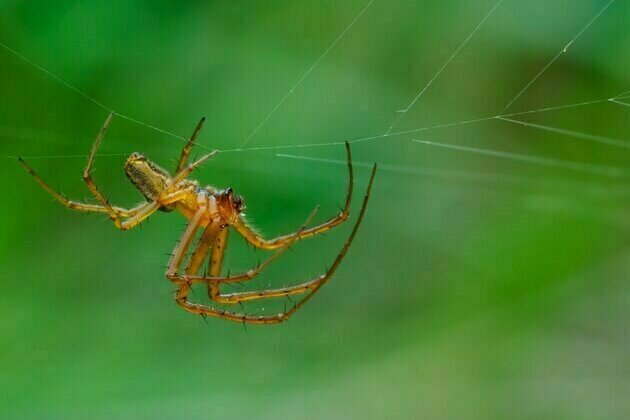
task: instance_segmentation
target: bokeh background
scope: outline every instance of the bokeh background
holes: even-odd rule
[[[493,120],[355,143],[353,150],[357,163],[355,209],[367,182],[369,162],[382,163],[363,227],[335,278],[287,324],[266,328],[190,316],[173,303],[173,287],[164,277],[164,266],[185,222],[178,214],[158,214],[141,228],[121,234],[103,217],[69,212],[46,195],[11,157],[2,157],[0,169],[0,417],[8,419],[340,418],[511,419],[616,419],[630,416],[630,247],[628,150],[543,130]],[[186,137],[203,114],[209,119],[199,141],[208,148],[237,149],[367,4],[365,0],[248,1],[172,1],[36,2],[1,0],[0,41],[118,112]],[[337,142],[382,134],[496,3],[492,1],[375,1],[248,143],[248,148]],[[608,1],[504,1],[396,127],[399,131],[496,115]],[[0,154],[25,157],[47,181],[74,199],[87,196],[80,177],[86,154],[107,112],[4,49],[0,49]],[[246,198],[250,217],[266,235],[285,233],[298,227],[316,204],[322,204],[318,220],[335,213],[347,186],[343,147],[331,146],[223,153],[195,174],[203,183],[233,187]],[[618,0],[509,108],[515,112],[609,98],[630,89],[630,6]],[[630,142],[630,107],[602,101],[596,104],[517,116],[520,120]],[[251,287],[281,286],[313,277],[332,261],[349,231],[348,225],[325,237],[300,243]],[[182,142],[119,117],[104,142],[102,154],[142,152],[171,169]],[[412,143],[416,139],[621,168],[617,176],[599,175]],[[114,202],[129,206],[141,200],[121,171],[125,156],[103,156],[97,160],[95,178]],[[264,257],[233,234],[226,263],[233,271],[247,269]],[[283,300],[247,310],[273,312]],[[307,157],[312,160],[282,157],[278,153]]]

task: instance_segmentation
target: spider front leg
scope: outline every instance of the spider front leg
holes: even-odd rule
[[[222,265],[226,250],[229,232],[228,225],[223,225],[217,234],[212,245],[212,250],[210,255],[210,259],[206,276],[220,276],[222,268]],[[219,292],[217,282],[209,281],[208,280],[207,287],[208,296],[211,298]]]
[[[347,165],[349,177],[348,188],[345,205],[340,213],[322,224],[303,230],[299,237],[301,239],[312,237],[325,232],[341,224],[347,220],[349,216],[350,206],[352,198],[354,181],[352,161],[350,145],[346,142],[345,144],[347,156]],[[284,235],[271,239],[266,239],[261,236],[244,221],[241,219],[234,224],[236,231],[255,247],[268,250],[276,249],[281,247],[291,240],[293,234]]]
[[[227,311],[211,307],[189,302],[188,297],[191,291],[191,283],[186,281],[179,284],[176,294],[176,303],[189,313],[205,316],[211,316],[239,322],[258,323],[270,323],[261,317],[251,316]],[[201,226],[201,221],[204,214],[208,209],[202,207],[193,217],[183,234],[181,239],[175,249],[171,258],[167,272],[167,277],[176,282],[181,281],[182,277],[178,273],[187,251],[190,246],[197,231]],[[209,245],[213,239],[213,235],[217,235],[215,229],[217,225],[211,225],[205,231],[201,241],[203,245],[197,247],[197,249],[191,260],[196,262],[188,264],[186,271],[191,272],[195,269],[198,269],[200,265],[199,261],[204,261],[197,255],[207,255]]]
[[[209,267],[207,275],[194,280],[207,282],[208,288],[208,294],[211,299],[220,303],[240,303],[240,301],[231,301],[229,298],[224,300],[225,295],[220,293],[220,284],[252,280],[257,276],[269,265],[278,258],[296,242],[302,233],[318,211],[319,207],[316,207],[304,223],[302,228],[297,232],[291,236],[290,240],[279,250],[264,261],[255,268],[241,274],[224,277],[220,276],[223,258],[227,243],[228,230],[224,229],[218,233],[214,241]],[[246,301],[252,299],[242,299]]]
[[[208,209],[202,208],[194,216],[182,236],[172,255],[167,272],[167,278],[177,284],[176,302],[187,312],[204,316],[208,315],[239,322],[265,324],[278,323],[285,314],[279,314],[275,316],[257,316],[237,313],[189,302],[188,298],[193,283],[207,282],[211,291],[211,296],[219,293],[218,288],[218,283],[246,280],[250,280],[256,276],[267,266],[277,258],[298,238],[298,234],[294,235],[291,242],[273,255],[255,269],[232,277],[195,276],[212,246],[212,257],[208,273],[219,273],[224,252],[215,247],[221,242],[222,238],[227,238],[226,232],[227,227],[218,220],[210,223],[203,234],[185,269],[185,273],[182,277],[179,272],[187,251],[190,246],[197,231],[201,226],[202,216]],[[305,227],[315,215],[316,209],[305,223]]]
[[[224,277],[220,275],[224,255],[226,247],[228,232],[228,225],[222,223],[220,219],[213,221],[207,226],[190,258],[183,275],[178,274],[186,252],[195,234],[196,230],[200,228],[199,224],[194,217],[188,227],[190,231],[186,230],[173,253],[166,276],[174,283],[180,285],[191,285],[197,283],[208,283],[210,298],[218,294],[217,284],[251,280],[259,274],[269,265],[283,254],[298,238],[300,231],[293,235],[292,240],[279,250],[269,257],[255,268],[243,273]],[[210,260],[207,273],[203,275],[197,275],[205,259],[210,252]],[[305,222],[304,229],[317,212],[317,207]]]

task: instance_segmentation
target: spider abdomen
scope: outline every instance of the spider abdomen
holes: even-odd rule
[[[172,182],[172,179],[166,170],[161,168],[142,155],[134,152],[130,156],[127,160],[124,167],[126,175],[144,197],[151,202],[156,201],[161,194],[167,189]]]

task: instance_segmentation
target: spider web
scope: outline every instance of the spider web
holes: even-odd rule
[[[311,162],[344,164],[343,160],[320,159],[310,156],[302,156],[284,153],[269,153],[278,150],[338,147],[346,142],[353,144],[372,142],[380,142],[393,138],[411,136],[435,130],[475,124],[495,120],[600,143],[618,148],[629,148],[627,141],[589,133],[532,123],[516,119],[518,117],[547,112],[609,103],[621,107],[630,107],[630,90],[607,97],[572,103],[548,106],[516,112],[507,113],[531,87],[564,55],[568,53],[572,47],[617,0],[610,0],[604,4],[554,56],[505,105],[498,114],[477,118],[445,122],[421,127],[395,131],[396,127],[417,104],[453,61],[492,17],[505,0],[500,0],[493,5],[465,38],[413,98],[411,102],[399,111],[391,124],[384,133],[365,137],[339,139],[334,141],[246,147],[266,124],[280,111],[285,103],[301,86],[327,56],[354,28],[373,5],[374,0],[369,0],[325,50],[317,58],[236,148],[218,149],[223,153],[266,152],[278,158],[307,160]],[[481,153],[498,158],[513,159],[537,165],[542,165],[611,177],[626,177],[629,173],[619,168],[533,156],[521,155],[499,150],[487,150],[471,147],[462,147],[425,140],[412,138],[413,143],[472,153]],[[114,112],[118,118],[124,119],[182,142],[187,140],[186,136],[178,134],[125,114],[105,104],[75,86],[4,43],[0,42],[0,47],[89,101],[96,106],[108,112]],[[387,171],[405,173],[423,173],[416,168],[387,164],[381,168]],[[86,157],[85,153],[69,155],[37,155],[23,156],[31,159],[57,159]],[[126,156],[128,153],[102,153],[99,157],[113,157]],[[208,150],[216,150],[198,142],[197,147]],[[11,159],[17,156],[4,153],[0,156]],[[365,167],[367,162],[357,162]]]
[[[425,176],[466,183],[500,186],[504,188],[539,190],[552,189],[557,193],[578,191],[599,196],[627,193],[625,189],[614,190],[614,184],[601,184],[607,179],[614,181],[628,179],[630,171],[621,166],[512,150],[508,144],[503,149],[482,147],[474,144],[458,130],[490,123],[502,123],[529,130],[592,142],[604,146],[622,149],[630,149],[630,141],[553,125],[527,121],[530,117],[562,111],[568,112],[605,106],[623,109],[630,107],[630,93],[621,86],[609,96],[587,98],[556,104],[538,104],[533,108],[513,111],[557,64],[577,46],[601,20],[607,19],[614,10],[616,0],[610,0],[597,5],[591,14],[575,24],[576,30],[568,35],[565,41],[558,39],[558,51],[531,74],[500,108],[498,113],[452,120],[446,119],[418,126],[412,113],[427,101],[439,99],[444,87],[439,84],[457,64],[460,57],[468,51],[474,56],[476,39],[482,36],[488,25],[500,22],[501,14],[515,5],[503,0],[489,3],[485,9],[477,8],[476,19],[460,41],[454,43],[452,49],[442,54],[446,58],[434,70],[429,72],[409,102],[397,111],[381,133],[350,138],[270,145],[256,144],[261,134],[273,120],[286,121],[282,114],[291,99],[301,100],[296,95],[317,72],[335,50],[343,45],[355,33],[360,41],[360,34],[371,29],[368,21],[373,23],[376,19],[375,0],[370,0],[359,7],[326,47],[308,66],[242,139],[231,143],[239,146],[219,149],[222,154],[246,154],[252,158],[263,156],[320,165],[345,165],[345,160],[313,155],[295,154],[294,151],[309,151],[338,150],[346,141],[354,146],[355,153],[365,147],[371,160],[379,161],[381,171],[402,176]],[[474,154],[487,158],[558,170],[552,179],[542,179],[533,172],[518,175],[484,170],[463,170],[445,166],[409,165],[381,160],[388,150],[401,147],[406,141],[411,153],[424,153],[421,147],[429,147],[459,154]],[[0,42],[0,47],[95,106],[109,113],[114,112],[118,118],[125,120],[177,142],[187,142],[187,136],[162,128],[157,124],[126,114],[94,97],[5,43]],[[29,159],[51,159],[84,158],[85,154],[32,155],[24,156]],[[567,171],[587,175],[578,183],[564,179],[562,173]],[[450,131],[454,133],[456,141],[448,142],[432,136]],[[373,164],[368,160],[354,160],[357,168],[369,168]],[[121,157],[128,153],[100,153],[98,157]],[[197,148],[208,150],[215,149],[199,142]],[[14,159],[15,155],[3,154],[6,159]],[[412,127],[400,128],[404,122]]]
[[[346,141],[354,147],[356,167],[369,169],[374,161],[379,161],[381,172],[404,177],[410,176],[436,178],[463,186],[472,183],[485,188],[497,188],[534,193],[573,195],[575,191],[600,197],[629,194],[619,183],[630,177],[630,172],[622,162],[611,164],[605,159],[589,161],[591,154],[577,160],[562,151],[555,156],[546,155],[547,151],[529,147],[528,142],[494,142],[480,139],[480,133],[499,133],[505,137],[507,128],[496,124],[512,126],[512,136],[519,127],[518,136],[526,139],[535,135],[549,134],[558,139],[570,139],[598,144],[602,147],[624,150],[630,148],[628,140],[556,125],[553,116],[583,111],[586,119],[592,112],[601,113],[603,108],[615,108],[621,117],[627,119],[625,111],[630,105],[630,92],[623,80],[607,95],[596,97],[577,97],[572,100],[548,103],[531,100],[532,91],[539,95],[547,76],[582,44],[596,35],[597,24],[623,13],[624,2],[612,0],[593,3],[591,12],[574,17],[567,12],[567,27],[554,41],[557,50],[545,62],[535,64],[512,92],[506,91],[498,112],[476,115],[467,110],[463,118],[452,118],[450,110],[438,112],[439,118],[425,118],[435,102],[452,100],[453,93],[445,86],[464,59],[475,61],[485,43],[496,42],[496,37],[490,29],[506,20],[506,13],[516,10],[518,5],[506,0],[490,1],[469,11],[469,28],[453,28],[453,42],[444,41],[439,53],[443,60],[433,60],[437,65],[429,66],[421,77],[410,76],[418,79],[416,91],[408,94],[409,100],[395,112],[383,112],[379,123],[384,122],[384,130],[373,125],[376,133],[361,136],[310,141],[265,144],[260,135],[272,133],[290,120],[289,103],[298,109],[311,90],[305,90],[306,84],[325,68],[327,61],[346,44],[351,45],[337,55],[349,54],[379,22],[378,15],[387,10],[387,5],[370,0],[358,3],[326,45],[268,109],[242,138],[230,142],[232,146],[219,148],[221,155],[245,155],[247,160],[272,159],[301,162],[307,165],[345,165],[345,160],[331,156],[327,151],[335,154]],[[179,143],[187,142],[187,136],[162,127],[159,123],[136,117],[105,103],[1,40],[1,48],[96,107],[108,112],[116,112],[116,117]],[[58,159],[85,158],[85,153],[66,154],[27,154],[26,159]],[[438,166],[422,158],[429,148],[445,152],[438,155]],[[454,168],[451,159],[470,154],[468,168]],[[129,153],[100,153],[99,157],[122,157]],[[537,117],[551,115],[551,123],[541,123]],[[403,148],[410,153],[404,157],[391,151]],[[205,150],[216,150],[200,141],[196,147]],[[18,152],[4,153],[0,156],[13,160]],[[572,173],[585,176],[577,179],[565,176]],[[541,176],[537,169],[554,170]],[[514,109],[525,101],[530,104],[519,110]],[[419,156],[413,163],[409,156]],[[568,12],[574,10],[568,2]],[[475,76],[464,74],[464,79]],[[475,154],[480,160],[472,160]]]
[[[231,142],[238,147],[219,148],[221,154],[247,154],[247,159],[270,158],[303,162],[309,165],[345,165],[345,160],[321,155],[325,150],[336,151],[347,141],[364,160],[354,160],[357,168],[370,168],[373,160],[379,162],[381,171],[405,177],[414,176],[436,178],[463,185],[474,183],[488,188],[497,187],[520,191],[525,187],[529,193],[552,190],[554,194],[572,194],[576,191],[598,197],[628,194],[626,189],[604,181],[621,181],[630,177],[630,171],[621,165],[551,156],[511,143],[500,148],[488,147],[473,143],[478,136],[463,131],[487,124],[501,123],[540,133],[550,133],[562,138],[572,138],[622,150],[630,148],[628,140],[526,120],[530,118],[562,112],[587,111],[603,107],[614,107],[623,110],[630,106],[630,91],[622,84],[608,96],[579,99],[562,103],[539,103],[519,111],[514,110],[542,82],[550,71],[592,34],[599,21],[611,18],[618,0],[610,0],[594,5],[592,13],[582,16],[569,26],[575,28],[573,32],[565,31],[557,41],[557,51],[537,68],[533,67],[530,74],[499,108],[500,112],[479,116],[468,114],[465,118],[451,119],[447,109],[446,118],[418,126],[416,109],[429,106],[445,94],[444,79],[449,80],[466,52],[474,58],[479,53],[478,38],[494,41],[493,33],[487,34],[489,26],[498,24],[515,5],[505,0],[489,2],[483,7],[474,7],[469,28],[458,28],[461,37],[439,51],[444,60],[432,69],[425,70],[424,81],[419,77],[418,89],[410,95],[410,101],[393,113],[382,113],[386,129],[378,133],[355,137],[269,145],[260,144],[260,134],[275,131],[267,128],[275,120],[280,125],[290,117],[282,116],[291,101],[299,107],[305,96],[295,97],[318,72],[335,51],[346,43],[361,44],[362,35],[373,29],[379,13],[386,5],[370,0],[359,5],[329,42],[270,108],[241,139]],[[153,131],[180,144],[187,141],[187,136],[161,127],[156,123],[135,117],[107,104],[0,40],[0,47],[96,107],[147,130]],[[439,166],[386,161],[387,152],[404,146],[412,154],[423,155],[425,146],[453,154],[477,155],[486,159],[479,162],[506,161],[505,171],[453,168],[449,162]],[[31,154],[23,157],[29,159],[58,159],[85,158],[85,154]],[[512,173],[510,162],[533,167],[532,171]],[[536,167],[557,170],[543,178],[535,171]],[[577,182],[564,176],[566,172],[586,175]],[[100,153],[99,157],[122,157],[129,153]],[[206,144],[198,142],[198,149],[215,150]],[[453,141],[444,141],[443,137],[450,131]],[[1,154],[3,158],[14,159],[14,154]]]

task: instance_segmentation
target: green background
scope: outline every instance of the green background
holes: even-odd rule
[[[232,418],[616,419],[630,416],[630,283],[628,150],[529,127],[491,120],[355,143],[357,209],[373,160],[382,164],[364,223],[350,252],[332,281],[285,325],[262,327],[196,317],[182,311],[173,301],[173,287],[164,277],[164,266],[186,220],[176,214],[157,214],[141,228],[121,234],[104,217],[70,212],[49,198],[11,158],[1,159],[0,174],[0,417],[10,419],[115,419]],[[30,2],[0,0],[0,40],[118,112],[186,137],[203,114],[209,118],[199,141],[209,148],[236,149],[365,6],[366,1],[188,1]],[[335,142],[382,134],[494,5],[494,1],[375,1],[248,143],[249,148]],[[496,115],[604,5],[606,0],[505,0],[396,127],[399,131]],[[77,200],[87,196],[80,176],[86,158],[50,156],[86,154],[107,112],[7,51],[0,48],[0,154],[49,157],[28,160],[49,183]],[[232,187],[246,198],[250,218],[267,236],[288,232],[298,227],[315,205],[321,204],[318,221],[336,212],[346,189],[343,146],[329,146],[221,154],[194,174],[202,183]],[[515,112],[608,98],[630,89],[629,2],[618,0],[509,108]],[[524,121],[630,141],[629,107],[602,102],[592,105],[517,116]],[[327,236],[300,243],[251,287],[279,286],[310,279],[333,260],[350,229],[346,225]],[[182,141],[117,117],[101,149],[104,154],[145,153],[161,165],[172,169]],[[622,168],[621,176],[610,177],[412,143],[412,138]],[[122,174],[123,155],[98,158],[94,178],[115,203],[128,206],[141,200]],[[226,265],[234,271],[246,269],[265,257],[232,234]],[[332,161],[290,159],[276,152]],[[266,312],[274,311],[282,301],[264,303]]]

